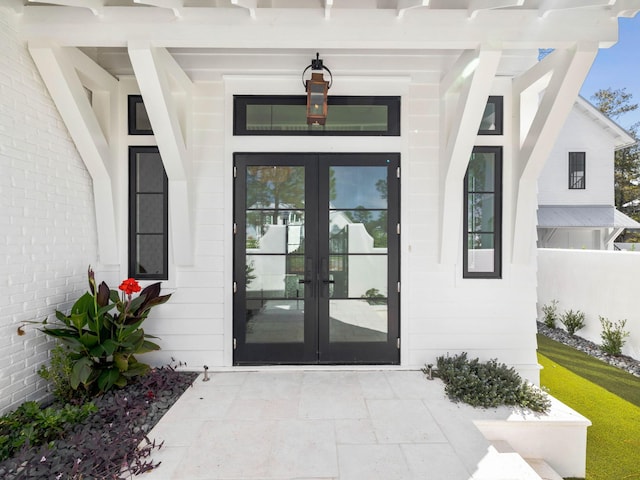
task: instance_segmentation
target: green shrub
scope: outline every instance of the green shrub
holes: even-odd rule
[[[386,299],[384,295],[380,293],[378,289],[372,288],[366,291],[364,295],[361,296],[361,298],[365,298],[367,302],[371,305],[382,305],[386,304]]]
[[[579,310],[575,311],[569,310],[565,311],[561,318],[561,322],[565,327],[567,331],[570,335],[574,335],[576,331],[584,327],[585,325],[585,313]]]
[[[556,322],[558,319],[557,309],[558,301],[554,299],[555,300],[551,300],[550,304],[546,304],[542,306],[543,318],[543,322],[547,327],[552,328],[556,328]]]
[[[491,360],[483,364],[478,359],[468,360],[466,352],[452,357],[445,356],[437,357],[437,367],[436,376],[440,377],[445,383],[445,391],[450,398],[455,401],[462,401],[476,407],[496,407],[501,405],[520,406],[538,412],[546,412],[550,407],[550,401],[545,393],[523,381],[514,369],[503,364],[498,364],[497,360]]]
[[[616,356],[621,355],[623,346],[625,342],[625,338],[629,336],[629,332],[624,330],[626,323],[626,319],[618,321],[614,323],[604,317],[600,316],[599,318],[602,326],[601,338],[602,338],[601,350],[608,354]]]
[[[53,395],[59,400],[65,403],[75,403],[85,398],[84,392],[80,390],[74,390],[71,385],[71,376],[73,363],[68,350],[61,345],[57,345],[51,351],[51,358],[49,366],[42,365],[38,371],[39,376],[48,381],[52,386]]]
[[[0,417],[0,462],[8,458],[24,446],[31,447],[54,441],[62,436],[69,425],[79,423],[98,410],[93,403],[88,403],[81,406],[66,405],[58,409],[51,407],[42,410],[38,403],[32,401],[24,403],[13,412]]]
[[[91,394],[103,393],[115,386],[124,387],[131,378],[146,374],[151,367],[138,361],[136,355],[158,350],[159,346],[147,339],[154,337],[145,333],[142,325],[153,307],[165,303],[171,295],[160,296],[160,282],[147,286],[143,290],[134,278],[125,279],[118,288],[122,291],[122,296],[115,290],[111,290],[104,281],[97,286],[93,270],[89,268],[88,272],[89,290],[76,301],[68,314],[56,310],[56,322],[49,325],[45,319],[42,331],[46,334],[55,338],[67,347],[72,364],[70,379],[70,386],[75,390],[80,388]],[[138,297],[134,298],[133,293],[138,293]]]

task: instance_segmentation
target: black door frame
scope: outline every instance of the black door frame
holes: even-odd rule
[[[397,287],[400,277],[400,234],[396,227],[400,222],[400,191],[398,170],[400,159],[400,153],[234,153],[234,220],[235,230],[233,263],[235,287],[233,307],[234,365],[279,364],[400,364],[399,343],[400,301]],[[305,166],[305,194],[306,198],[305,229],[305,255],[305,280],[308,284],[304,290],[304,343],[246,343],[246,279],[244,274],[246,259],[246,167],[259,165]],[[320,238],[321,233],[329,232],[329,166],[387,166],[387,225],[388,329],[386,342],[329,342],[329,294],[328,261],[330,255],[327,237]]]

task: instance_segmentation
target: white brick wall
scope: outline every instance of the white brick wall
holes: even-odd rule
[[[25,321],[40,320],[53,315],[56,308],[65,309],[86,289],[86,268],[91,263],[95,263],[97,253],[91,180],[41,80],[24,44],[18,40],[13,13],[0,7],[0,90],[0,414],[13,409],[25,400],[42,398],[46,392],[46,384],[37,374],[38,367],[47,360],[51,345],[34,325],[28,325],[24,336],[17,336],[17,328]]]

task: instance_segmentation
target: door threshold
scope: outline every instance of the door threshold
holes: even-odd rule
[[[243,365],[241,366],[216,366],[207,368],[210,373],[217,372],[254,372],[293,371],[297,372],[302,371],[418,371],[422,367],[412,366],[390,365]],[[191,368],[186,367],[182,370],[189,371],[195,371]]]

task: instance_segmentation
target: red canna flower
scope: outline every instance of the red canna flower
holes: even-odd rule
[[[129,296],[133,294],[141,291],[141,288],[139,284],[136,280],[132,278],[128,278],[120,284],[119,289]]]

